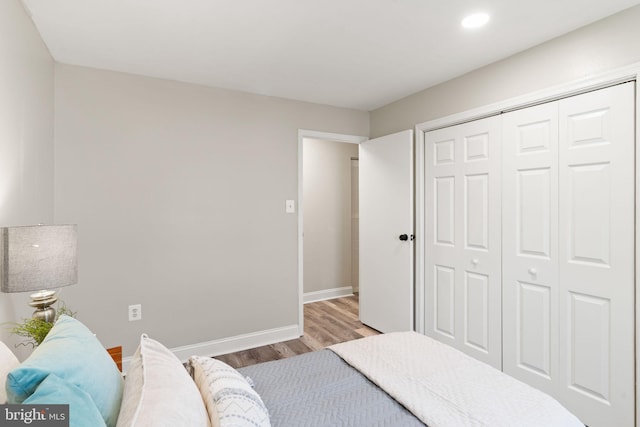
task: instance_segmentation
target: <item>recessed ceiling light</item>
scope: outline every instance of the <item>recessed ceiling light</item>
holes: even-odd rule
[[[490,16],[486,13],[474,13],[476,14],[469,15],[462,20],[461,24],[464,28],[471,29],[479,28],[487,24],[490,18]]]

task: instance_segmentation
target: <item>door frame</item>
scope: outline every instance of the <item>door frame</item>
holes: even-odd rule
[[[368,137],[362,136],[333,133],[312,130],[298,129],[298,206],[297,214],[298,228],[297,232],[298,258],[298,332],[301,337],[304,333],[304,250],[303,233],[304,229],[303,224],[304,203],[303,198],[303,143],[305,138],[323,140],[335,142],[359,144],[368,140]]]
[[[636,119],[635,149],[635,222],[640,225],[640,174],[638,168],[640,164],[640,149],[638,149],[638,129],[640,125],[640,96],[638,96],[640,80],[640,62],[618,68],[541,90],[440,118],[420,123],[415,126],[416,150],[416,234],[417,238],[416,253],[416,330],[421,333],[425,333],[425,265],[424,261],[425,249],[425,188],[425,132],[451,126],[532,106],[631,81],[636,81],[635,115]],[[636,363],[635,372],[636,394],[636,426],[640,426],[640,384],[638,380],[640,372],[640,316],[637,311],[640,306],[640,291],[638,287],[640,283],[640,234],[634,229],[635,235],[635,319],[635,347]]]

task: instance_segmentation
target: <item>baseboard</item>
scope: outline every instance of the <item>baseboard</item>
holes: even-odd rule
[[[303,298],[304,304],[347,296],[353,295],[353,290],[351,286],[342,287],[329,289],[318,291],[304,293]]]
[[[284,327],[261,331],[205,342],[172,348],[169,349],[184,363],[189,357],[194,355],[207,357],[236,352],[266,345],[298,338],[300,337],[298,325],[292,325]],[[122,359],[123,372],[127,371],[132,355]]]

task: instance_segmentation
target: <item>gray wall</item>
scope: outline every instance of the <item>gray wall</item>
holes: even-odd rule
[[[79,318],[90,326],[107,347],[123,344],[125,356],[132,354],[143,331],[171,348],[298,324],[297,241],[297,214],[285,214],[285,199],[297,199],[297,137],[299,128],[347,134],[366,135],[369,128],[368,113],[74,66],[57,64],[55,71],[55,156],[55,220],[79,224],[79,285],[66,289],[66,301],[79,312]],[[142,303],[142,321],[127,322],[127,305]]]
[[[53,219],[53,148],[54,62],[19,0],[2,0],[0,4],[0,202],[0,226],[29,225],[40,223],[50,223]],[[33,310],[28,306],[29,299],[28,294],[0,294],[0,323],[19,320],[24,317],[30,317]],[[0,326],[0,340],[15,344],[15,337],[10,336],[5,327]],[[19,356],[24,357],[22,348],[18,348]]]
[[[313,292],[343,287],[352,286],[351,268],[352,266],[351,235],[351,201],[352,197],[351,174],[351,158],[358,156],[358,144],[310,139],[305,139],[303,149],[304,257],[304,293]]]
[[[487,66],[460,77],[412,95],[371,112],[371,125],[370,134],[372,138],[412,128],[419,123],[489,104],[591,75],[640,61],[640,5],[627,10],[496,63]]]

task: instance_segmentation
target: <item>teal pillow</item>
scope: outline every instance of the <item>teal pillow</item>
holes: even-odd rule
[[[7,397],[8,403],[21,403],[34,393],[41,382],[51,373],[78,387],[89,395],[101,414],[107,426],[115,427],[123,393],[123,380],[120,372],[110,356],[91,331],[79,321],[71,317],[62,315],[58,320],[45,339],[21,365],[8,374],[6,384]]]
[[[104,427],[105,423],[100,413],[89,395],[78,387],[65,381],[54,374],[49,374],[40,384],[32,395],[27,398],[23,403],[26,404],[69,404],[69,427]]]

